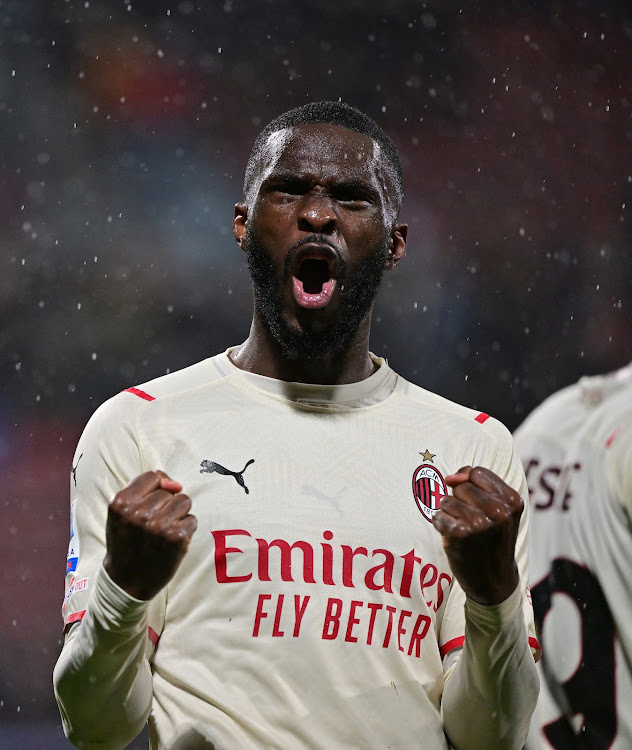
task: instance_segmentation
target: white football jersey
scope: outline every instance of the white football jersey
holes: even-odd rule
[[[107,505],[113,495],[139,473],[160,468],[183,485],[199,523],[190,547],[171,582],[150,602],[146,651],[151,666],[153,699],[149,722],[152,747],[275,748],[418,748],[447,748],[439,709],[445,681],[442,657],[464,643],[464,594],[453,578],[440,536],[430,521],[447,489],[444,477],[467,465],[486,465],[526,498],[525,476],[508,431],[494,419],[445,400],[403,380],[379,357],[374,375],[358,383],[336,386],[288,383],[241,371],[225,353],[117,395],[96,411],[78,444],[71,477],[72,522],[63,613],[67,627],[83,619],[104,558]],[[524,620],[531,645],[537,646],[527,590],[527,516],[524,512],[516,552],[521,574]],[[64,648],[73,648],[73,630]]]
[[[516,445],[525,467],[530,495],[530,586],[543,655],[540,663],[541,691],[528,742],[528,750],[577,748],[630,750],[632,743],[632,365],[608,375],[582,378],[579,382],[558,392],[536,408],[515,433]]]

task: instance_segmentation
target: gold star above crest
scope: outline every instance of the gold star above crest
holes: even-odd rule
[[[422,453],[420,453],[424,460],[433,462],[433,458],[437,455],[433,454],[427,449]]]

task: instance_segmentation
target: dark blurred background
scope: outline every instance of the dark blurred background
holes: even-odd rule
[[[627,2],[596,1],[451,3],[447,1],[195,0],[0,0],[0,474],[3,492],[0,502],[0,747],[6,750],[66,749],[51,689],[51,672],[60,647],[63,582],[69,527],[69,475],[75,442],[92,411],[115,392],[241,343],[248,331],[252,303],[245,262],[231,236],[231,220],[250,146],[260,127],[280,112],[311,100],[339,98],[368,112],[393,136],[404,161],[406,193],[402,218],[410,224],[408,258],[386,281],[375,310],[372,348],[409,380],[502,419],[511,430],[548,394],[585,374],[614,369],[632,359],[632,220],[632,11]]]

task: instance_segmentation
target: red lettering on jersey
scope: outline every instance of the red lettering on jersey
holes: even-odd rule
[[[274,623],[272,634],[273,637],[282,637],[285,632],[280,630],[280,624],[282,609],[283,607],[284,595],[280,594],[277,601]]]
[[[387,604],[386,609],[389,613],[388,622],[383,644],[384,648],[388,647],[392,630],[393,622],[393,615],[397,610],[393,607]]]
[[[330,544],[321,543],[323,550],[323,583],[327,585],[335,585],[333,578],[333,550]],[[333,533],[328,530],[323,533],[323,537],[327,540],[331,540],[333,537]]]
[[[345,636],[345,642],[357,642],[358,638],[352,635],[353,626],[359,623],[360,619],[355,617],[356,607],[362,607],[363,603],[360,601],[352,600],[350,606],[350,611]]]
[[[305,610],[310,599],[309,595],[303,597],[303,601],[301,603],[301,598],[298,594],[294,596],[295,612],[295,624],[293,632],[293,637],[298,637],[300,630],[302,620]]]
[[[408,617],[412,616],[412,612],[405,610],[401,610],[399,618],[398,626],[397,630],[398,634],[398,647],[401,652],[404,652],[404,648],[402,647],[401,638],[406,632],[402,625],[404,619]]]
[[[368,602],[367,606],[371,611],[367,637],[367,641],[368,645],[372,644],[373,633],[377,611],[383,608],[382,604],[372,602]]]
[[[424,565],[420,572],[420,586],[422,595],[429,608],[432,607],[433,601],[434,600],[426,598],[425,589],[435,584],[438,576],[438,571],[435,565],[429,563]]]
[[[446,581],[446,589],[450,586],[452,581],[452,577],[445,573],[440,573],[437,586],[438,596],[437,603],[435,604],[434,611],[436,612],[441,606],[443,602],[444,598],[444,591],[442,585],[441,586],[442,581]]]
[[[271,637],[284,637],[286,632],[282,627],[283,620],[287,627],[287,612],[291,608],[285,606],[285,594],[279,594],[276,601],[274,618],[271,633]],[[299,637],[303,617],[305,613],[310,597],[306,596],[294,595],[294,622],[292,632],[293,637]],[[268,618],[269,612],[264,610],[265,603],[274,597],[270,594],[260,594],[258,597],[254,620],[252,637],[259,637],[261,631],[262,621]]]
[[[263,606],[264,602],[272,598],[271,594],[260,594],[257,601],[257,606],[255,615],[255,619],[253,627],[253,637],[258,637],[259,633],[260,626],[261,620],[268,617],[267,613],[263,611]]]
[[[255,538],[245,529],[212,530],[215,543],[214,556],[216,581],[221,584],[245,582],[253,579],[264,582],[279,581],[290,583],[301,582],[308,584],[342,585],[348,588],[355,588],[362,583],[370,591],[382,591],[410,599],[421,596],[428,607],[436,612],[444,600],[453,578],[431,562],[423,564],[422,558],[412,549],[404,555],[397,556],[387,549],[377,548],[371,551],[363,546],[354,547],[344,544],[336,546],[322,541],[322,561],[315,559],[315,548],[309,541],[301,540],[290,542],[279,538],[269,541],[263,538]],[[241,541],[239,546],[229,540],[234,536],[248,537]],[[329,541],[334,535],[326,530],[322,536]],[[338,573],[334,578],[334,564],[338,565]]]
[[[414,647],[416,657],[420,657],[421,641],[426,635],[430,627],[431,620],[427,615],[419,614],[414,626],[407,654],[411,655]]]
[[[329,640],[334,640],[337,636],[340,624],[340,616],[343,608],[343,604],[342,600],[335,598],[328,598],[327,607],[323,628],[322,639]]]
[[[215,542],[215,565],[216,575],[218,583],[228,583],[248,581],[253,577],[251,573],[239,576],[228,576],[227,571],[227,561],[226,557],[227,553],[238,553],[243,554],[243,550],[238,547],[226,547],[226,537],[229,535],[243,535],[251,537],[250,533],[244,530],[238,529],[230,529],[232,530],[212,531]]]
[[[353,559],[355,555],[360,555],[367,556],[368,554],[367,548],[363,547],[359,547],[354,550],[349,545],[341,545],[343,555],[342,566],[342,582],[345,587],[354,587],[353,578]]]
[[[307,583],[316,583],[313,573],[314,568],[313,553],[313,547],[307,542],[300,540],[291,545],[283,539],[276,539],[268,543],[265,539],[256,538],[259,549],[258,562],[258,576],[260,581],[271,581],[269,574],[269,559],[268,552],[271,547],[277,547],[280,551],[281,555],[280,572],[282,581],[293,581],[292,575],[291,556],[292,551],[296,548],[303,550],[303,581]]]
[[[410,598],[411,596],[410,590],[415,561],[421,565],[421,558],[415,556],[415,552],[414,549],[404,555],[401,556],[405,563],[399,592],[401,596]]]
[[[335,640],[339,638],[348,644],[364,643],[371,646],[377,633],[383,648],[395,648],[402,653],[419,658],[421,651],[421,642],[430,631],[431,619],[428,615],[418,614],[406,609],[399,609],[376,602],[353,600],[347,603],[340,599],[331,597],[325,604],[321,636],[323,640]],[[252,633],[252,637],[263,637],[264,624],[267,620],[267,637],[277,637],[299,637],[303,619],[310,597],[294,596],[293,614],[285,594],[258,594]],[[406,625],[410,617],[417,617],[411,632]],[[287,619],[294,614],[294,627]]]
[[[392,585],[393,573],[395,559],[393,554],[387,550],[383,549],[377,549],[372,552],[374,556],[377,552],[385,556],[385,562],[370,569],[365,576],[365,585],[371,590],[378,590],[383,589],[389,593],[393,593]],[[381,571],[383,575],[383,583],[380,584],[375,581],[376,574]]]

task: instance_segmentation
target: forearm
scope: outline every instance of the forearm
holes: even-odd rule
[[[522,610],[522,596],[519,586],[505,602],[493,607],[486,607],[467,599],[465,607],[466,617],[465,642],[460,659],[446,681],[442,702],[442,715],[445,732],[455,750],[518,750],[522,748],[537,699],[539,685],[535,664],[529,646]]]
[[[72,742],[83,749],[117,750],[126,746],[142,729],[150,712],[152,695],[151,672],[146,657],[148,602],[135,601],[115,586],[101,568],[98,574],[89,604],[81,624],[67,642],[56,665],[53,676],[55,693],[62,717],[65,733]]]

